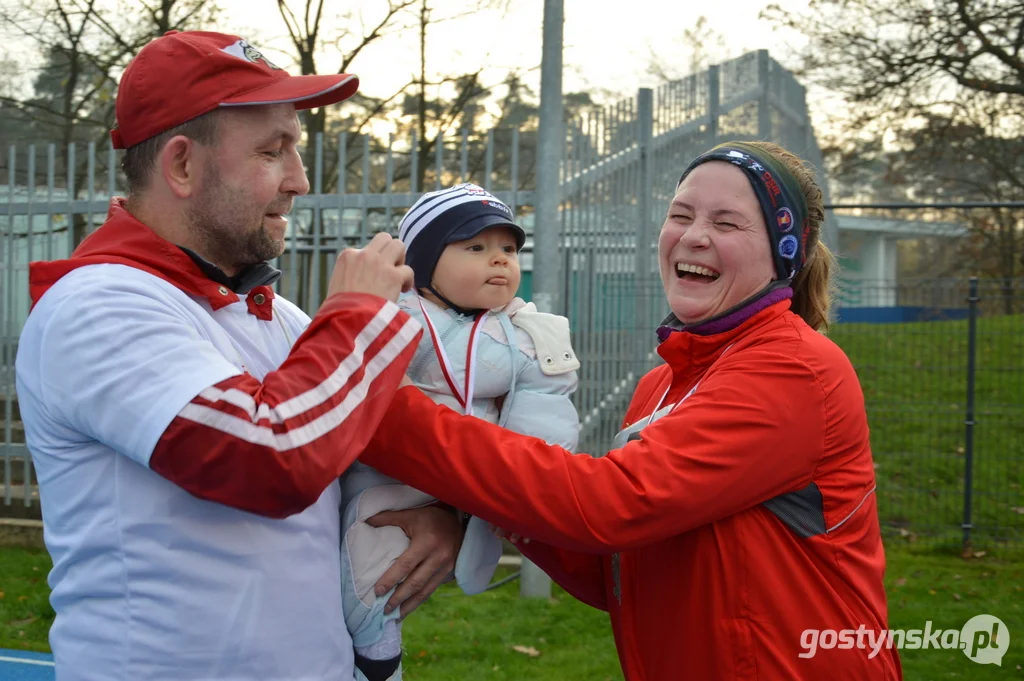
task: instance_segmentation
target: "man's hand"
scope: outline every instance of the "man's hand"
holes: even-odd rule
[[[382,512],[368,519],[367,523],[374,527],[389,525],[400,527],[410,539],[410,546],[382,576],[375,586],[375,594],[383,595],[397,584],[397,588],[386,605],[385,612],[389,613],[400,606],[401,618],[405,617],[423,603],[454,570],[455,562],[463,539],[464,531],[456,515],[449,509],[436,506],[427,506],[415,509]]]
[[[402,242],[385,233],[378,233],[363,249],[345,249],[339,254],[328,285],[327,296],[345,292],[368,293],[394,301],[402,291],[410,289],[413,284],[413,271],[405,263],[405,247]]]

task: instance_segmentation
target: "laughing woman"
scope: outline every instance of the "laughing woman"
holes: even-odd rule
[[[821,332],[828,324],[833,258],[820,239],[823,214],[822,193],[802,161],[784,149],[768,143],[728,143],[701,155],[683,172],[659,238],[660,272],[671,316],[658,331],[662,364],[641,379],[612,449],[602,457],[580,456],[439,407],[412,387],[401,388],[362,460],[390,475],[532,541],[521,548],[577,599],[609,612],[623,669],[629,681],[724,680],[894,680],[903,677],[896,651],[838,647],[807,652],[808,630],[887,630],[884,561],[876,504],[875,483],[862,390],[847,356]]]

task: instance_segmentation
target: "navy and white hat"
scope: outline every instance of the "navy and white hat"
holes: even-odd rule
[[[508,226],[515,235],[518,250],[522,248],[526,239],[525,231],[515,223],[512,210],[506,205],[484,189],[472,183],[464,183],[449,188],[427,193],[418,199],[401,220],[398,237],[406,245],[406,262],[414,271],[416,289],[429,287],[435,267],[445,247],[451,243],[471,238],[488,228],[496,226]]]

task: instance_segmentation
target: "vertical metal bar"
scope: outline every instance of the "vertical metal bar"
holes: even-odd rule
[[[338,167],[336,187],[336,192],[341,195],[346,194],[347,184],[347,150],[348,132],[343,132],[339,134],[338,151]]]
[[[439,131],[435,140],[435,190],[439,190],[442,186],[444,142],[443,135],[443,131]]]
[[[519,164],[519,128],[515,128],[512,133],[511,166],[511,176],[510,199],[509,205],[514,214],[517,210],[518,202],[518,186]],[[534,224],[534,232],[536,232],[536,218]],[[534,251],[537,249],[534,243]]]
[[[33,261],[33,247],[35,238],[34,221],[35,180],[36,170],[36,148],[34,144],[30,144],[28,148],[27,185],[28,190],[27,203],[28,203],[26,220],[27,224],[26,249],[26,265]]]
[[[13,207],[16,182],[16,148],[13,144],[9,148],[8,170],[8,204],[7,227],[5,237],[6,264],[4,270],[5,289],[0,294],[0,357],[2,357],[4,396],[5,394],[4,447],[3,465],[4,475],[4,503],[9,507],[12,502],[12,465],[11,461],[12,443],[13,410],[12,369],[13,363],[12,352],[14,340],[11,336],[11,325],[8,319],[13,318],[13,309],[15,230]]]
[[[410,193],[414,195],[418,193],[419,181],[418,175],[419,169],[419,141],[417,131],[413,129],[412,134],[410,152]]]
[[[388,139],[388,148],[386,160],[385,197],[385,224],[389,233],[392,231],[392,207],[394,171],[393,149],[395,137],[391,132]]]
[[[760,94],[758,102],[758,138],[764,140],[771,139],[772,133],[771,106],[771,99],[772,89],[770,85],[771,76],[770,71],[769,55],[767,50],[762,49],[757,51],[758,86]]]
[[[116,152],[112,144],[108,142],[108,171],[107,186],[108,200],[114,197],[116,193]]]
[[[972,524],[974,438],[975,416],[975,400],[978,303],[980,299],[978,293],[978,277],[970,277],[969,282],[968,352],[967,383],[967,399],[965,419],[965,455],[963,528],[963,550],[966,551],[970,548]]]
[[[67,181],[66,186],[67,190],[68,210],[68,254],[70,255],[74,250],[77,244],[76,243],[74,224],[74,210],[73,203],[75,199],[76,191],[75,180],[76,154],[76,144],[72,142],[68,144],[67,166],[66,170],[67,174]]]
[[[461,150],[460,163],[460,182],[468,182],[468,142],[469,130],[465,126],[462,130]]]
[[[487,134],[485,161],[485,176],[484,187],[488,192],[492,191],[493,181],[494,149],[494,130],[490,129]]]
[[[595,320],[596,316],[595,297],[597,259],[596,251],[599,246],[599,233],[600,219],[595,213],[594,199],[597,195],[596,185],[588,179],[586,187],[582,183],[579,188],[580,203],[587,208],[588,213],[582,227],[581,242],[586,249],[586,260],[581,275],[586,281],[584,304],[586,311],[585,321],[580,325],[583,343],[582,352],[588,366],[583,368],[587,381],[583,403],[584,413],[594,418],[599,418],[594,415],[602,386],[598,379],[600,368],[600,358],[597,345],[598,336]],[[589,115],[579,121],[576,132],[579,146],[577,175],[582,179],[583,173],[590,168],[594,152],[594,148],[590,134],[594,121],[594,115]],[[599,424],[599,419],[591,428],[591,433]]]
[[[50,207],[47,212],[46,261],[53,260],[54,220],[53,196],[55,185],[55,145],[51,143],[47,147],[47,202]]]
[[[324,136],[322,132],[317,132],[315,138],[314,193],[317,199],[318,203],[313,207],[313,235],[310,291],[308,307],[304,309],[313,310],[318,309],[321,301],[320,296],[320,281],[322,233],[322,204],[318,202],[322,200],[323,192],[323,170]]]
[[[708,67],[707,76],[708,118],[709,116],[708,132],[709,140],[707,144],[708,147],[717,144],[720,110],[720,74],[718,65],[712,65]]]
[[[369,194],[370,170],[370,139],[369,134],[363,136],[362,180],[361,187],[361,241],[360,246],[364,246],[369,239],[368,220],[368,212],[367,203]]]
[[[564,0],[545,0],[543,18],[540,111],[537,147],[537,176],[535,198],[533,300],[541,312],[557,313],[560,308],[558,297],[560,282],[559,271],[560,223],[559,219],[560,187],[559,169],[564,149],[564,136],[561,132],[563,106],[562,95]],[[520,592],[521,597],[551,597],[551,579],[539,568],[524,558],[521,569]]]
[[[336,257],[346,246],[345,223],[346,203],[345,199],[347,188],[347,155],[348,133],[344,132],[339,135],[338,152],[338,166],[337,193],[339,197],[339,206],[337,214],[337,227],[335,237],[335,247],[332,254]]]
[[[590,194],[595,201],[604,204],[605,209],[598,214],[596,229],[599,238],[595,277],[596,297],[599,302],[595,324],[598,341],[597,345],[598,381],[601,391],[597,398],[601,416],[598,426],[598,438],[605,443],[603,421],[606,407],[605,396],[609,389],[619,378],[612,354],[614,350],[610,334],[615,331],[610,321],[615,302],[613,290],[608,290],[614,282],[615,261],[610,236],[610,225],[614,219],[613,213],[616,209],[612,190],[614,177],[608,175],[595,185]],[[591,163],[595,167],[603,159],[606,148],[605,138],[608,127],[609,108],[603,107],[592,117],[590,128],[592,140]]]
[[[649,334],[651,324],[650,303],[653,272],[658,271],[656,262],[652,262],[651,247],[655,240],[652,216],[652,200],[654,169],[653,126],[653,92],[646,87],[638,91],[636,102],[636,122],[638,135],[637,198],[638,215],[636,252],[638,295],[636,314],[640,322],[637,327],[636,375],[641,376],[645,368]]]
[[[28,148],[28,188],[26,226],[26,256],[25,260],[26,274],[25,280],[26,284],[25,291],[28,292],[28,266],[34,260],[33,253],[36,235],[34,227],[35,219],[36,153],[35,145],[31,144]],[[26,446],[22,459],[22,478],[24,486],[23,504],[26,508],[30,506],[32,501],[32,483],[31,458]],[[15,334],[20,335],[19,323],[15,316],[13,296],[17,287],[12,279],[11,284],[12,306],[10,315],[11,321],[11,348],[13,351]],[[5,421],[12,422],[13,418],[13,392],[7,396],[7,409],[12,413],[5,415]],[[6,365],[8,369],[10,386],[14,387],[14,376],[13,371],[14,357],[9,356]]]
[[[88,147],[87,170],[87,190],[88,206],[87,221],[84,232],[86,236],[93,231],[93,205],[95,198],[96,147],[95,142],[89,142]]]

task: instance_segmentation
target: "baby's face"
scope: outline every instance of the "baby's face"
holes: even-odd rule
[[[517,251],[517,244],[514,232],[509,227],[497,226],[486,229],[471,239],[450,243],[442,253],[435,269],[432,282],[435,289],[459,307],[474,309],[491,309],[503,307],[513,299],[518,289],[521,277]]]

